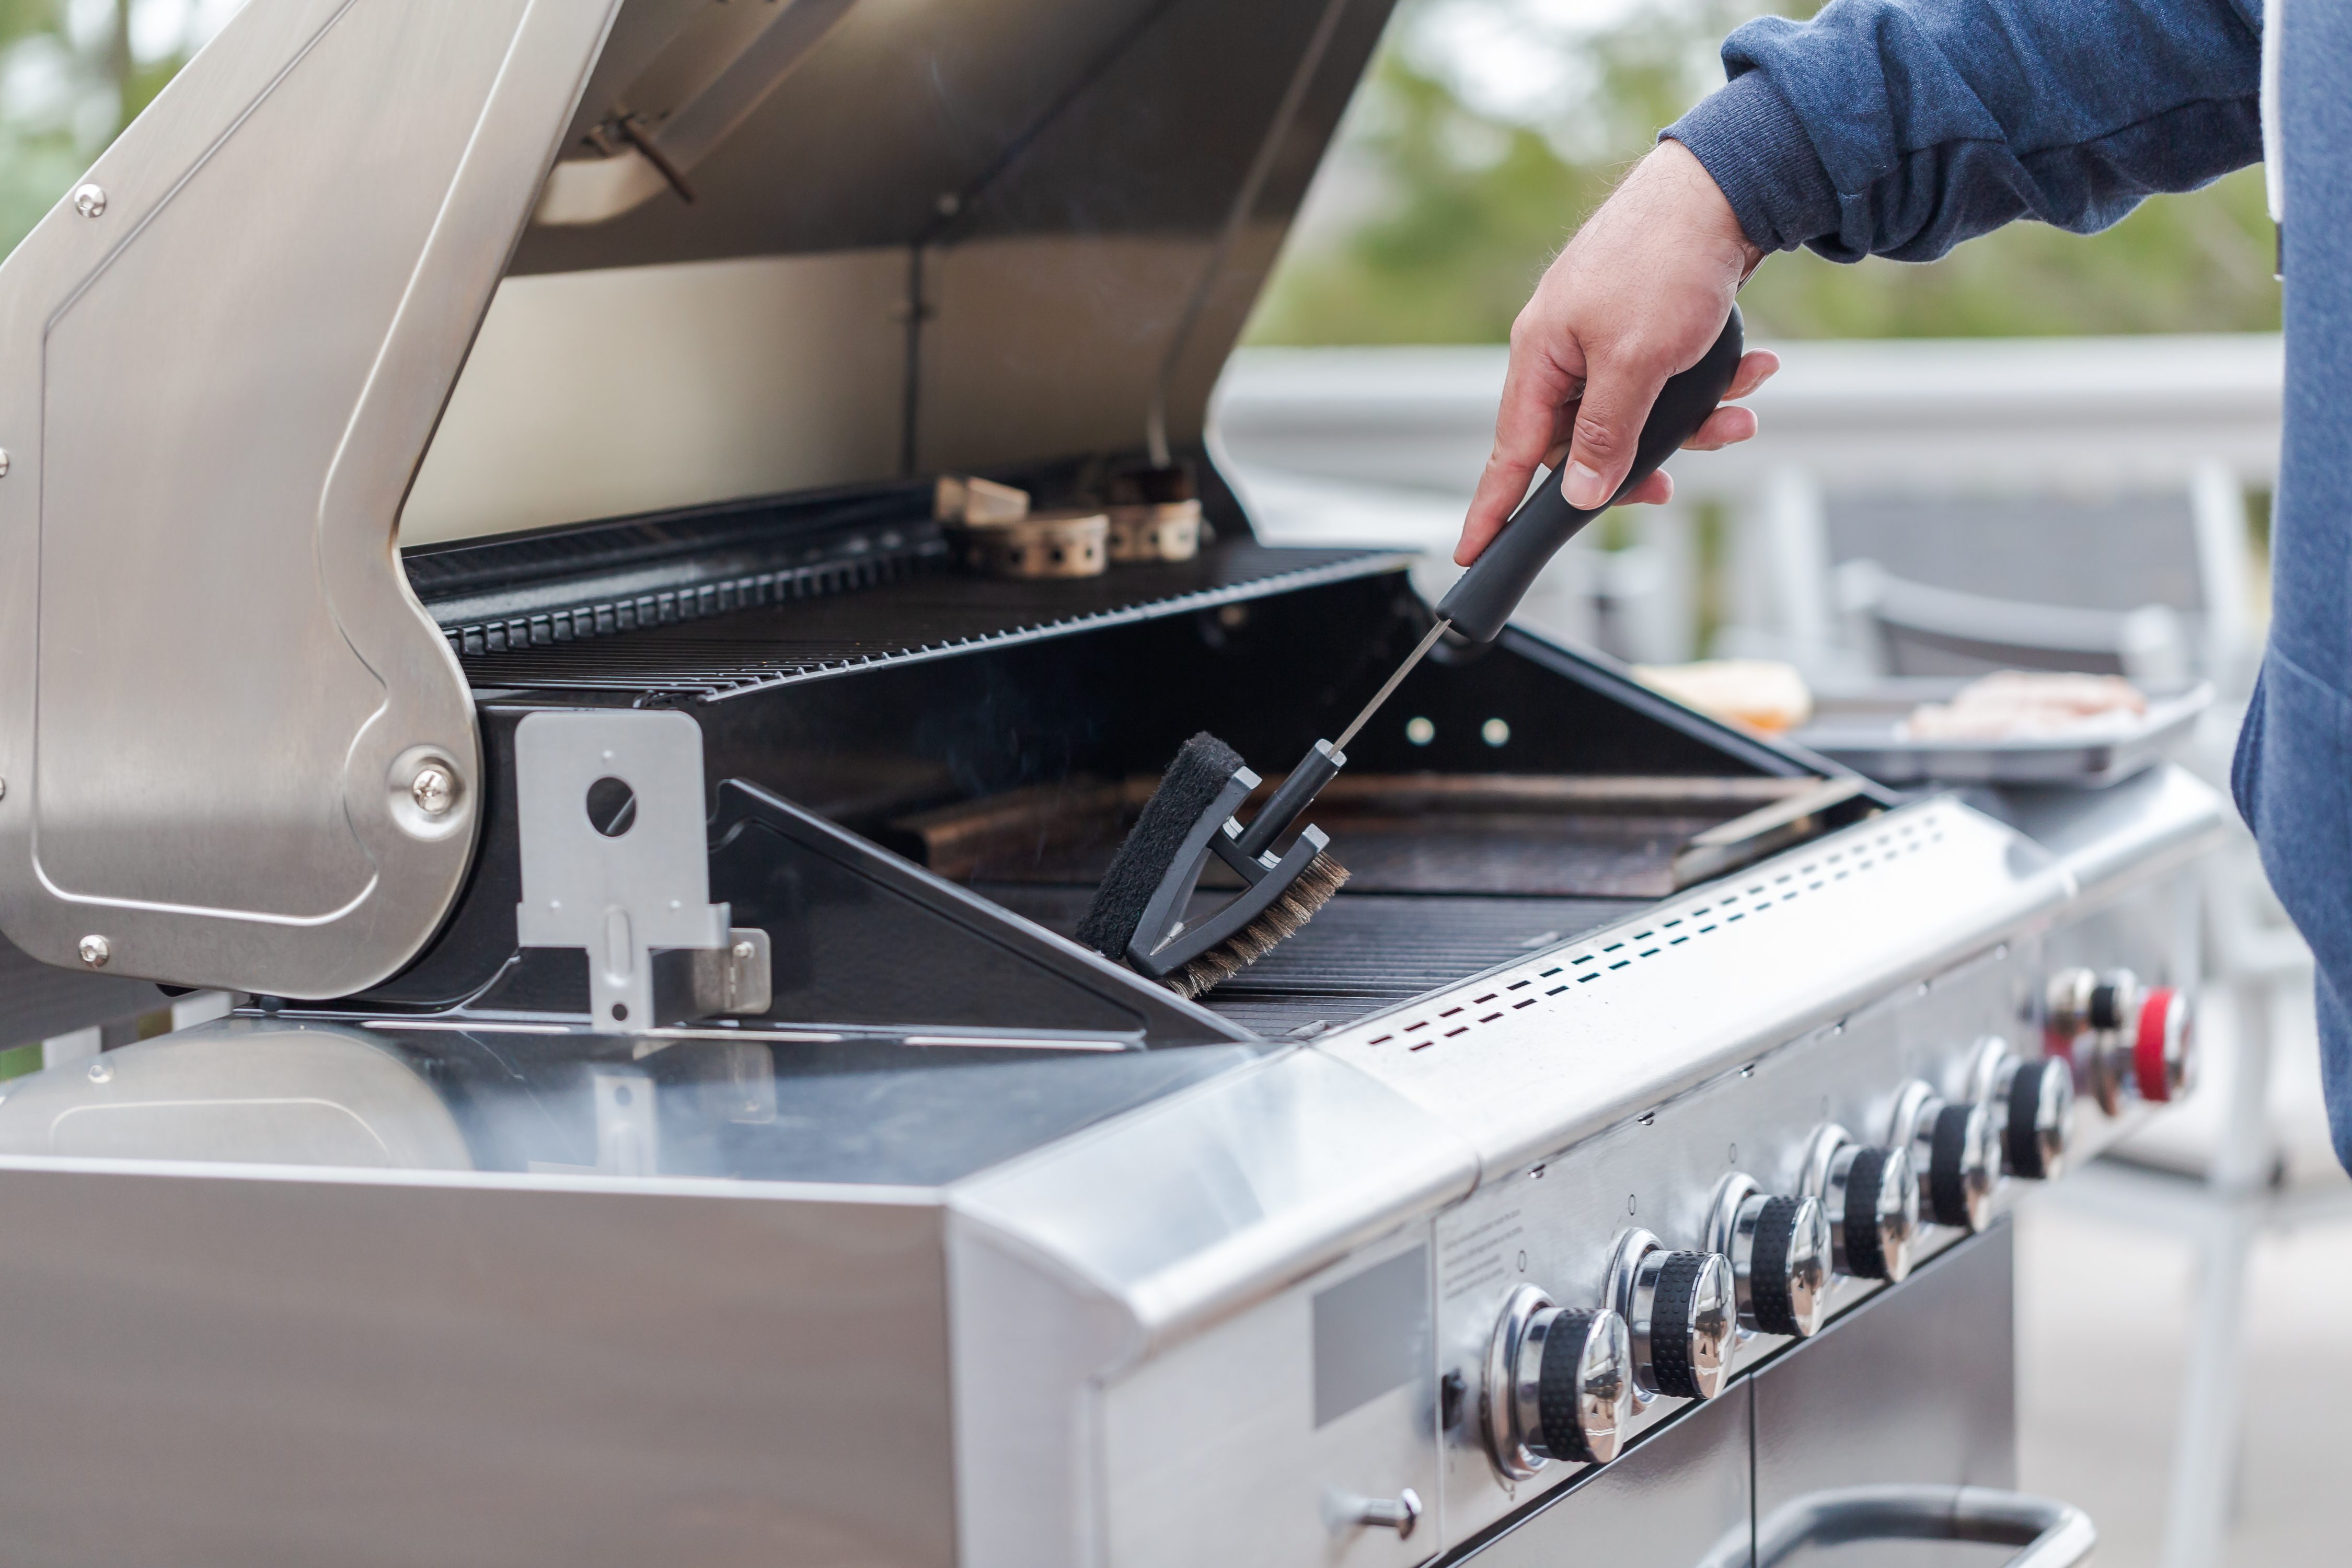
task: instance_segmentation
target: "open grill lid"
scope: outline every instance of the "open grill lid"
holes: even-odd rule
[[[0,915],[10,939],[51,963],[302,997],[350,994],[400,970],[442,921],[472,856],[482,770],[471,698],[456,658],[401,575],[396,531],[446,538],[754,493],[1196,440],[1209,387],[1384,18],[1387,0],[1018,0],[983,5],[908,0],[251,0],[0,268]]]
[[[630,0],[594,71],[406,518],[408,544],[948,469],[992,470],[1075,456],[1196,447],[1210,391],[1384,21],[1391,0]]]

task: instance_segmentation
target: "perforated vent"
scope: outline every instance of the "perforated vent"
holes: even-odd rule
[[[1383,1028],[1366,1042],[1370,1047],[1420,1051],[1442,1041],[1454,1041],[1544,1001],[1585,993],[1643,962],[1767,915],[1795,901],[1887,867],[1945,839],[1940,812],[1897,817],[1856,841],[1843,837],[1838,847],[1775,874],[1723,890],[1711,890],[1694,902],[1654,910],[1636,929],[1612,928],[1575,955],[1537,961],[1543,965],[1489,977],[1479,996],[1466,1000],[1454,996],[1433,998],[1428,1013],[1408,1013],[1382,1022]]]

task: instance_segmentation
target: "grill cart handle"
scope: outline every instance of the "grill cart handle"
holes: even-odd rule
[[[1779,1568],[1801,1551],[1867,1541],[1915,1540],[1972,1542],[2021,1548],[2006,1568],[2073,1568],[2087,1560],[2097,1542],[2096,1531],[2086,1513],[2068,1503],[2024,1493],[1992,1489],[1926,1485],[1880,1485],[1832,1489],[1801,1495],[1759,1521],[1753,1544],[1752,1568]],[[1734,1568],[1752,1562],[1746,1531],[1729,1537],[1703,1561],[1699,1568]]]

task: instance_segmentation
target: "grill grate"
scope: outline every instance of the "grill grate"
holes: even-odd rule
[[[1639,900],[1340,894],[1299,932],[1250,968],[1206,994],[1204,1005],[1265,1036],[1278,1037],[1313,1022],[1339,1026],[1603,926],[1647,905]],[[985,884],[974,889],[1015,912],[1066,934],[1074,930],[1093,889],[1058,886]],[[1202,908],[1232,895],[1204,896]]]
[[[1407,558],[1388,551],[1276,549],[1239,541],[1220,545],[1195,561],[1116,569],[1103,577],[1063,582],[1006,582],[937,574],[877,585],[858,593],[741,610],[719,617],[558,645],[551,626],[543,646],[535,631],[528,647],[466,653],[463,666],[476,688],[660,693],[708,700],[866,667],[922,658],[1153,618],[1402,568]]]

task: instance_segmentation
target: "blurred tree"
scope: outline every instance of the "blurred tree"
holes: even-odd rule
[[[1809,13],[1811,3],[1761,5],[1738,0],[1673,0],[1632,9],[1602,0],[1406,0],[1346,121],[1315,201],[1280,264],[1249,331],[1251,342],[1282,343],[1501,341],[1543,267],[1657,131],[1721,79],[1715,49],[1724,33],[1759,9]],[[1926,267],[1874,260],[1843,268],[1805,252],[1769,259],[1742,296],[1754,330],[1763,336],[1937,336],[2276,330],[2280,313],[2260,172],[2248,169],[2194,194],[2154,199],[2106,233],[2086,238],[2035,224],[2016,224]]]

